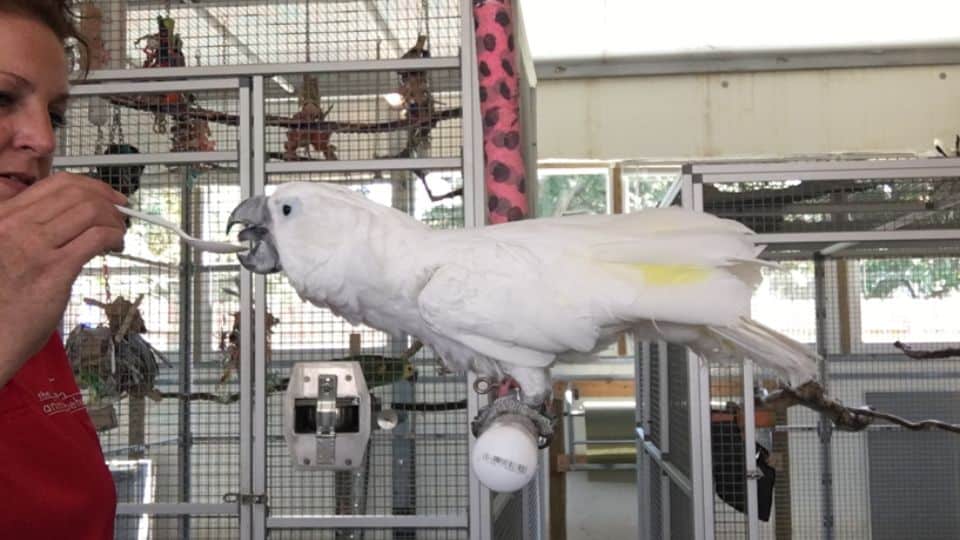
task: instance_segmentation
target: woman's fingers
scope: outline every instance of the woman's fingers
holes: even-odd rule
[[[7,212],[27,212],[22,216],[30,222],[45,222],[55,216],[58,204],[65,200],[78,201],[82,199],[101,199],[113,204],[125,205],[127,201],[126,197],[111,188],[104,182],[83,176],[69,173],[57,173],[47,178],[40,180],[16,196],[6,202],[4,206],[8,207]]]
[[[36,225],[39,234],[47,240],[49,246],[53,248],[59,248],[70,242],[88,230],[95,227],[105,227],[117,229],[123,234],[125,230],[123,216],[112,204],[101,199],[91,199],[87,198],[58,205],[60,212],[47,222]]]
[[[97,226],[87,229],[57,251],[61,256],[67,271],[75,275],[79,273],[83,266],[93,258],[108,251],[119,251],[123,249],[123,231],[114,227]]]

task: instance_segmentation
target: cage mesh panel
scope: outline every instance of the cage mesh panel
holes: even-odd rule
[[[303,107],[302,92],[292,93],[280,91],[268,94],[266,103],[267,127],[265,134],[268,156],[274,160],[360,160],[415,157],[456,158],[461,157],[460,83],[459,70],[428,70],[421,72],[428,84],[430,100],[418,93],[419,107],[414,99],[407,104],[391,105],[384,96],[406,93],[397,71],[380,71],[341,73],[326,73],[285,76],[300,89],[306,84],[316,92],[316,103],[322,119],[325,123],[314,128],[306,125],[291,130],[283,120],[310,118],[300,111]]]
[[[933,248],[925,255],[912,249],[905,257],[880,247],[871,254],[867,243],[849,257],[825,261],[823,349],[827,350],[828,392],[849,406],[869,405],[915,421],[932,417],[957,423],[955,409],[960,377],[952,360],[911,360],[891,345],[897,340],[925,349],[955,347],[960,338],[952,322],[959,296],[953,282],[958,258]],[[945,472],[953,470],[954,438],[939,432],[911,432],[880,421],[863,433],[834,432],[829,445],[830,466],[826,469],[816,428],[819,415],[799,406],[778,417],[776,434],[772,436],[777,481],[773,517],[761,527],[762,538],[778,538],[819,539],[825,537],[825,526],[832,525],[834,538],[894,538],[907,530],[910,538],[952,538],[957,525],[949,513],[935,511],[960,497],[960,488]],[[754,318],[814,347],[816,328],[814,264],[810,260],[791,262],[782,270],[765,275],[766,283],[754,300]],[[833,477],[830,513],[823,499],[826,476]],[[769,386],[775,383],[775,373],[758,369],[757,380]],[[760,428],[757,439],[763,442],[764,430]],[[926,515],[924,507],[935,514]]]
[[[104,96],[78,96],[71,99],[65,126],[60,129],[61,142],[58,147],[58,154],[66,156],[89,156],[101,153],[118,153],[109,149],[111,145],[131,145],[141,153],[157,153],[193,151],[236,151],[238,138],[237,120],[238,94],[236,90],[201,91],[157,93],[115,94]]]
[[[678,346],[668,345],[667,372],[669,418],[668,431],[669,429],[668,461],[687,477],[691,479],[691,452],[689,411],[689,400],[687,358],[687,349]]]
[[[743,434],[732,411],[736,407],[742,406],[742,369],[738,366],[715,366],[709,369],[710,388],[712,469],[714,477],[715,495],[713,499],[714,519],[714,528],[717,538],[729,539],[745,537],[746,531],[746,517],[742,510],[746,507],[747,498],[744,471],[744,451]]]
[[[649,468],[650,474],[650,525],[652,538],[663,538],[663,499],[662,484],[665,480],[661,470],[657,464],[651,460]]]
[[[187,5],[160,1],[131,3],[124,0],[96,0],[106,18],[101,36],[104,47],[110,53],[106,67],[117,69],[135,69],[150,65],[182,64],[188,67],[277,63],[362,61],[399,58],[414,46],[420,33],[428,37],[427,47],[433,57],[451,57],[459,54],[460,34],[459,3],[449,0],[381,0],[363,1],[279,0],[270,2],[243,0],[226,0]],[[145,39],[159,33],[158,16],[167,16],[174,21],[174,33],[180,36],[182,54],[166,54],[159,39]]]
[[[694,540],[694,524],[691,498],[675,485],[671,484],[669,489],[670,493],[670,538],[677,540]]]
[[[365,513],[373,515],[441,515],[466,513],[468,507],[467,472],[468,417],[464,408],[446,412],[409,412],[395,431],[373,431],[369,453],[370,467]],[[363,353],[398,356],[409,346],[407,341],[397,342],[384,334],[366,327],[355,327],[326,310],[301,301],[283,277],[269,276],[267,282],[268,311],[281,321],[274,329],[268,377],[274,380],[285,378],[294,362],[334,360],[348,356],[350,333],[359,333]],[[295,472],[282,436],[281,393],[271,395],[268,404],[268,491],[272,515],[334,515],[338,506],[353,504],[343,495],[338,499],[334,472]],[[270,186],[291,181],[321,181],[345,183],[375,201],[402,209],[438,227],[462,227],[462,207],[455,207],[459,199],[432,204],[418,188],[420,182],[407,173],[385,173],[376,178],[369,174],[333,175],[274,175],[269,178]],[[379,381],[368,376],[367,382],[373,394],[385,404],[400,401],[420,403],[454,403],[466,399],[466,386],[462,376],[442,373],[437,358],[422,350],[413,359],[418,381]],[[454,173],[446,173],[430,179],[439,182],[456,181]]]
[[[118,540],[149,538],[153,540],[182,540],[189,531],[189,538],[207,540],[235,540],[238,536],[238,518],[225,516],[221,517],[161,516],[138,516],[119,515],[116,522],[114,538]],[[142,536],[141,531],[146,532],[147,536]]]
[[[97,417],[113,409],[117,426],[99,432],[101,445],[117,482],[120,503],[162,502],[220,503],[224,494],[237,491],[239,478],[239,404],[221,404],[205,399],[190,400],[188,409],[181,410],[179,396],[192,392],[224,398],[240,391],[235,376],[221,381],[226,363],[217,338],[222,313],[237,311],[238,298],[219,294],[216,282],[231,282],[238,272],[235,263],[214,272],[211,266],[226,263],[222,255],[203,263],[193,255],[194,271],[181,276],[180,242],[168,231],[139,220],[130,221],[124,254],[95,258],[82,272],[74,286],[63,323],[64,337],[80,325],[108,327],[104,310],[83,302],[86,298],[102,303],[122,297],[131,301],[143,294],[139,309],[147,332],[140,335],[163,356],[152,375],[140,356],[117,357],[112,369],[108,356],[84,365],[78,373],[87,408]],[[212,163],[194,167],[146,167],[138,190],[129,197],[132,206],[182,225],[183,206],[190,209],[190,231],[205,238],[222,239],[223,208],[203,202],[212,195],[227,207],[239,202],[238,176],[229,164]],[[181,350],[181,320],[187,314],[191,323],[189,351]],[[189,384],[183,388],[179,378],[189,352]],[[180,301],[185,278],[193,298],[186,307]],[[138,473],[130,470],[137,463],[146,463]]]
[[[522,490],[511,494],[502,494],[507,499],[498,515],[496,512],[496,503],[494,503],[494,508],[493,525],[491,538],[496,539],[523,539],[523,517]],[[496,501],[499,495],[496,495],[492,498]]]
[[[91,412],[114,413],[117,425],[99,433],[104,452],[114,471],[121,503],[220,503],[224,494],[238,491],[239,421],[237,348],[231,340],[239,305],[236,257],[204,253],[182,260],[180,242],[169,232],[133,219],[123,255],[95,258],[78,278],[63,324],[64,339],[77,324],[106,325],[103,311],[82,301],[144,297],[139,307],[148,332],[142,335],[171,365],[160,364],[150,382],[155,393],[143,398],[85,381],[84,397]],[[191,4],[97,0],[80,5],[82,12],[95,4],[105,16],[101,34],[108,69],[142,69],[148,63],[193,67],[302,62],[340,62],[399,59],[424,34],[432,57],[457,57],[460,49],[459,3],[451,0],[278,1],[222,0]],[[126,152],[133,146],[140,153],[239,150],[237,90],[73,97],[65,126],[59,130],[58,155],[75,158]],[[393,122],[395,129],[360,134],[336,130],[330,140],[340,160],[398,157],[459,158],[462,154],[459,115],[459,70],[427,70],[432,106],[415,110],[391,109],[382,96],[403,91],[397,71],[368,71],[316,76],[320,107],[333,106],[326,121],[355,124]],[[411,413],[394,433],[375,432],[371,443],[370,484],[367,514],[436,514],[467,512],[467,416],[463,409],[440,413]],[[196,236],[222,241],[226,218],[241,198],[236,163],[211,163],[188,167],[89,167],[71,171],[107,179],[125,191],[136,187],[130,205],[181,224]],[[271,276],[268,308],[276,315],[270,377],[285,375],[293,362],[342,357],[352,332],[361,332],[364,352],[396,355],[408,345],[366,328],[353,328],[329,313],[300,303],[285,281]],[[463,208],[460,196],[432,202],[424,185],[436,196],[462,187],[460,171],[436,171],[421,180],[409,172],[296,177],[347,182],[437,228],[463,227]],[[280,411],[278,393],[269,398],[268,456],[271,515],[333,514],[333,475],[293,473],[279,429]],[[418,382],[370,386],[381,401],[456,402],[466,398],[464,378],[440,373],[436,359],[422,351],[414,360]],[[190,525],[191,538],[238,538],[236,518],[163,517],[149,519],[150,538],[186,538],[183,525]],[[266,79],[267,124],[296,114],[305,93],[303,75],[285,74]],[[364,538],[466,538],[464,530],[369,530]],[[266,130],[269,158],[282,160],[289,129],[275,125]],[[183,45],[160,39],[157,16],[169,16]],[[271,531],[273,538],[334,538],[332,531]],[[139,537],[138,519],[120,515],[117,522],[118,537]],[[412,114],[435,119],[412,131],[401,124]],[[296,159],[324,159],[322,152],[300,148]],[[205,397],[182,403],[175,394],[183,392]],[[402,449],[413,461],[399,464],[395,458]],[[129,385],[128,374],[117,378],[119,386]],[[140,173],[139,183],[131,178],[130,170]],[[179,301],[189,288],[190,302]],[[186,386],[179,378],[189,368]],[[189,319],[186,335],[180,326]]]
[[[654,343],[650,343],[650,364],[649,368],[650,378],[650,394],[649,398],[650,408],[649,420],[650,424],[650,431],[649,436],[651,441],[660,448],[661,442],[661,430],[662,428],[661,407],[660,403],[662,390],[660,386],[660,371],[662,368],[660,356],[660,344]]]
[[[320,530],[285,529],[268,531],[267,538],[271,540],[405,540],[467,540],[470,536],[466,530],[446,529],[420,529],[413,532],[400,529],[376,529],[340,531],[336,529]]]
[[[960,213],[956,209],[955,201],[960,194],[960,180],[953,178],[906,178],[902,179],[876,179],[824,181],[757,181],[733,183],[704,184],[704,211],[739,221],[759,233],[802,233],[853,231],[881,231],[942,228],[955,228],[960,226]]]

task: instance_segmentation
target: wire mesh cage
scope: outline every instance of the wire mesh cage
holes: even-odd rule
[[[401,159],[406,158],[461,158],[461,145],[460,73],[453,69],[410,71],[385,71],[321,73],[283,76],[296,89],[288,92],[280,88],[268,88],[266,109],[267,117],[266,145],[268,158],[276,161]]]
[[[460,35],[459,3],[446,0],[317,0],[281,1],[221,0],[185,4],[167,1],[86,0],[78,5],[82,34],[91,46],[89,52],[78,49],[76,67],[96,69],[139,69],[318,62],[340,62],[396,59],[408,54],[421,56],[452,57],[459,53]],[[426,39],[417,52],[411,53],[421,35]]]
[[[407,356],[413,341],[348,324],[326,310],[303,303],[282,276],[270,275],[253,287],[233,256],[194,252],[182,246],[172,233],[134,219],[129,225],[126,252],[98,258],[83,270],[63,323],[64,338],[77,330],[73,345],[76,370],[123,502],[117,521],[117,537],[184,538],[238,538],[252,530],[252,538],[466,538],[476,496],[470,489],[467,385],[463,376],[446,372],[428,350]],[[59,130],[58,168],[102,179],[128,195],[134,208],[166,218],[196,237],[222,240],[228,216],[244,197],[289,181],[339,182],[436,228],[459,228],[478,211],[464,206],[464,166],[481,163],[479,137],[461,117],[467,98],[462,79],[477,75],[461,63],[462,0],[262,1],[231,0],[197,3],[150,1],[88,0],[76,6],[89,49],[76,48],[75,76],[89,70],[86,84],[75,85],[66,125]],[[351,472],[295,470],[282,430],[282,396],[295,363],[351,358],[371,369],[364,375],[378,407],[398,412],[393,429],[374,429],[361,468]],[[266,358],[251,350],[262,344],[255,325],[265,313]],[[249,303],[251,289],[267,297],[262,306]],[[366,518],[354,528],[341,517]],[[265,409],[265,426],[258,425],[257,408]],[[241,329],[253,319],[252,336]]]
[[[467,531],[454,529],[420,530],[415,533],[409,530],[395,529],[368,529],[361,531],[347,533],[331,530],[325,531],[288,529],[290,530],[277,530],[271,531],[268,537],[272,540],[340,540],[344,538],[352,538],[370,540],[422,539],[427,540],[465,540],[469,538]]]
[[[687,168],[691,198],[706,211],[739,221],[760,233],[760,242],[770,242],[764,257],[782,262],[779,269],[764,269],[764,281],[752,300],[752,317],[817,351],[823,358],[820,379],[829,395],[850,406],[868,405],[911,422],[934,418],[955,426],[959,383],[954,360],[909,358],[909,347],[934,350],[957,346],[960,336],[952,317],[958,302],[955,194],[960,168],[954,159],[848,162],[733,164]],[[757,407],[751,419],[744,414],[761,389],[772,390],[782,383],[778,375],[766,369],[712,366],[707,369],[709,406],[701,409],[710,419],[712,485],[699,487],[714,499],[709,517],[715,538],[954,538],[960,531],[954,512],[945,512],[960,496],[960,489],[950,473],[959,440],[953,432],[909,430],[897,423],[879,420],[858,431],[839,430],[817,413],[799,406],[785,410]],[[672,499],[669,515],[672,521],[679,510]]]
[[[144,153],[236,151],[238,139],[238,92],[234,90],[207,90],[203,91],[185,91],[120,93],[103,96],[77,96],[72,99],[65,126],[60,129],[61,142],[58,146],[59,156],[118,155]]]
[[[267,311],[280,320],[272,334],[268,381],[287,378],[293,362],[375,358],[382,364],[363,365],[368,386],[382,408],[399,412],[398,424],[392,430],[375,430],[371,437],[364,466],[355,472],[294,471],[290,454],[283,441],[280,396],[272,396],[267,404],[267,482],[272,516],[395,515],[460,515],[468,511],[466,386],[462,375],[447,374],[433,355],[422,351],[407,359],[412,342],[363,327],[354,327],[327,310],[303,303],[283,277],[269,277],[267,284]],[[423,181],[408,171],[389,171],[376,174],[369,173],[294,175],[270,175],[267,193],[273,185],[294,181],[342,183],[364,194],[370,199],[404,211],[436,228],[463,227],[462,205],[457,199],[432,202],[427,192],[426,183],[459,183],[459,172],[436,172]],[[424,536],[412,529],[393,538],[445,538],[449,536]],[[303,538],[327,538],[320,533]],[[353,531],[354,538],[363,537],[360,531]],[[377,365],[389,366],[386,370],[376,369]]]
[[[172,232],[136,220],[129,225],[124,253],[100,257],[87,266],[76,281],[63,323],[67,351],[117,487],[119,502],[130,504],[174,503],[193,504],[216,504],[237,491],[240,474],[239,455],[237,380],[224,376],[230,363],[227,351],[221,349],[219,335],[230,314],[238,309],[238,299],[220,290],[237,275],[237,266],[220,255],[197,255],[182,248]],[[235,163],[203,163],[188,167],[144,166],[136,191],[130,194],[131,205],[164,217],[199,235],[214,237],[224,231],[225,205],[238,204],[240,192]],[[193,537],[209,538],[236,537],[236,518],[160,517],[139,515],[118,515],[117,537],[141,537],[145,530],[155,538]]]

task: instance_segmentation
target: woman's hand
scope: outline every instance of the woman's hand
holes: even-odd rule
[[[78,175],[66,173],[57,173],[39,181],[17,195],[0,203],[0,389],[8,382],[26,361],[45,344],[58,325],[69,299],[72,284],[85,264],[100,253],[123,250],[124,220],[114,204],[126,204],[126,198],[102,182]]]

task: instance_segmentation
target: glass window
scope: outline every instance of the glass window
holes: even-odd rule
[[[610,181],[610,171],[608,167],[585,167],[563,168],[541,167],[538,172],[539,183],[537,196],[536,217],[545,217],[584,214],[604,214],[609,212],[609,200],[608,189]]]

